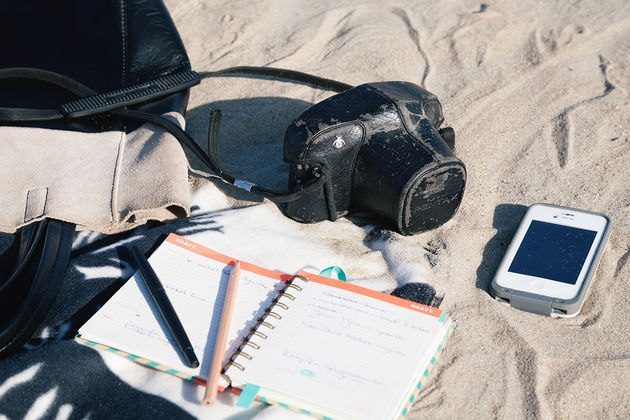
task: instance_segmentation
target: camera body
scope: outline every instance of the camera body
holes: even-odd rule
[[[307,110],[288,127],[284,141],[284,160],[290,164],[289,189],[299,190],[300,186],[324,175],[328,178],[323,186],[287,204],[286,210],[288,217],[301,222],[315,222],[328,219],[333,221],[354,211],[367,211],[375,215],[381,222],[405,235],[409,235],[432,229],[448,221],[455,213],[462,199],[466,180],[466,166],[453,154],[454,134],[451,128],[439,129],[444,120],[440,103],[436,96],[413,83],[405,82],[379,82],[360,85],[326,99]]]

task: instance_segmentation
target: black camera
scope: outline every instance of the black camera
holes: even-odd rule
[[[288,127],[284,141],[284,160],[290,164],[289,190],[299,190],[301,185],[312,184],[315,179],[326,175],[327,181],[320,187],[287,204],[286,211],[289,217],[301,222],[315,222],[327,219],[334,220],[354,211],[367,211],[378,216],[380,221],[406,235],[410,235],[432,229],[448,221],[455,213],[462,199],[466,180],[466,166],[453,154],[454,136],[453,128],[438,129],[444,120],[440,103],[436,96],[415,84],[404,82],[381,82],[360,85],[333,96],[309,108]]]

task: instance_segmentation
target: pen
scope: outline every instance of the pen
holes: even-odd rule
[[[156,274],[144,256],[135,246],[131,246],[130,251],[135,261],[141,276],[147,288],[152,299],[176,344],[179,351],[183,357],[187,366],[194,368],[199,367],[199,362],[195,354],[192,346],[180,321],[163,287]]]
[[[203,402],[205,406],[210,406],[214,403],[217,393],[218,381],[221,371],[233,310],[241,271],[239,262],[237,261],[231,271],[227,290],[224,302],[219,329],[216,340],[215,345],[210,373],[208,377],[207,385]]]

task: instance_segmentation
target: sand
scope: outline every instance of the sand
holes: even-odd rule
[[[468,183],[460,210],[452,220],[436,230],[410,237],[340,222],[299,227],[317,243],[327,243],[352,263],[345,267],[349,278],[382,290],[410,281],[425,281],[445,296],[441,306],[459,322],[456,332],[427,389],[410,413],[410,418],[583,418],[630,417],[630,285],[628,281],[630,180],[628,171],[630,111],[630,5],[626,2],[458,2],[399,1],[390,3],[339,1],[196,2],[171,0],[167,2],[196,70],[212,70],[238,65],[266,65],[304,71],[353,84],[400,79],[420,84],[441,98],[447,123],[456,131],[456,153],[467,165]],[[488,285],[527,206],[540,201],[605,213],[614,221],[612,236],[583,309],[574,319],[555,319],[527,313],[496,303],[488,293]],[[281,145],[286,125],[310,104],[328,97],[331,93],[300,85],[241,78],[208,80],[192,90],[188,127],[197,139],[204,136],[208,110],[216,106],[225,111],[221,146],[226,165],[244,177],[280,187],[286,183],[286,167],[281,162]]]

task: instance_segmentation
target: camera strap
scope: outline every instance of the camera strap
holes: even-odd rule
[[[129,106],[170,94],[197,84],[204,78],[234,75],[256,76],[281,79],[303,83],[340,93],[353,87],[348,84],[292,70],[266,67],[239,66],[211,72],[198,73],[191,71],[163,77],[148,82],[111,92],[99,93],[71,78],[58,73],[39,69],[21,67],[0,69],[0,79],[30,79],[53,84],[77,96],[77,100],[62,105],[56,109],[39,109],[0,107],[0,122],[8,123],[68,120],[106,113],[125,119],[154,124],[169,132],[214,172],[216,176],[228,183],[263,196],[275,202],[290,202],[323,186],[328,180],[327,168],[318,168],[317,176],[310,182],[301,185],[300,189],[294,191],[274,189],[257,185],[244,180],[238,179],[225,170],[219,155],[218,136],[221,115],[220,110],[214,110],[211,114],[208,137],[208,154],[203,150],[192,137],[177,125],[159,115],[127,108]]]

